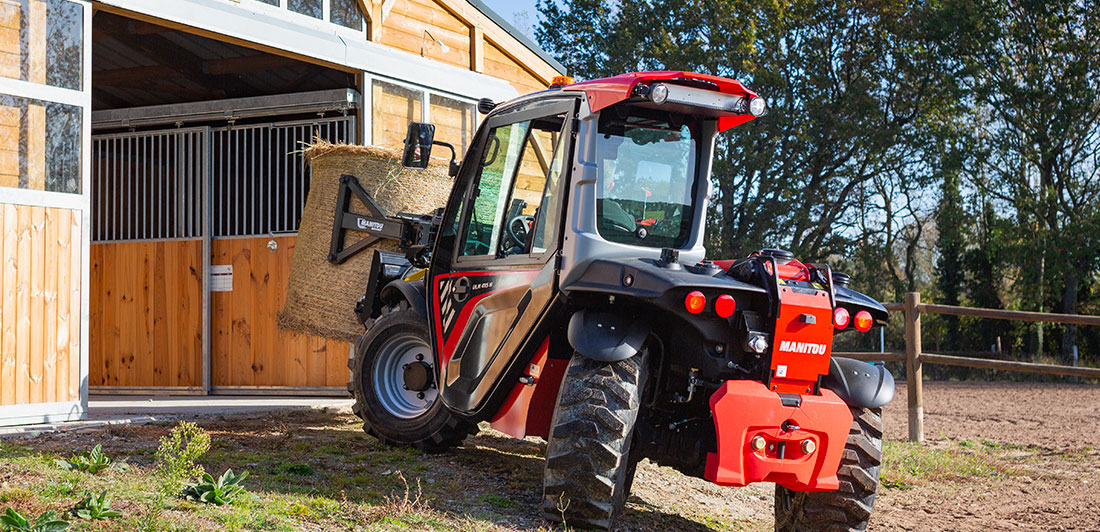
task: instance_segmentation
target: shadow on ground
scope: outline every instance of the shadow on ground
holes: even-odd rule
[[[486,521],[504,529],[529,531],[552,528],[540,515],[544,443],[528,440],[518,440],[486,430],[468,439],[463,447],[432,455],[408,448],[392,448],[363,433],[358,419],[344,411],[316,410],[257,414],[248,416],[213,416],[197,421],[210,435],[214,443],[201,462],[208,472],[219,474],[227,468],[250,471],[249,488],[256,491],[377,505],[407,498],[448,514]],[[75,450],[103,444],[104,451],[138,466],[152,467],[159,438],[166,434],[174,422],[139,426],[112,427],[102,431],[45,435],[34,441],[33,450],[67,456]],[[718,530],[664,510],[644,499],[632,497],[618,528],[625,531],[672,530],[690,532],[704,532]]]

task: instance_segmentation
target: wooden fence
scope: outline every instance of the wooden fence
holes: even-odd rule
[[[921,323],[921,314],[925,313],[1012,320],[1100,326],[1100,316],[1076,315],[974,308],[921,303],[919,292],[908,292],[903,303],[888,303],[884,305],[889,311],[903,311],[905,323],[905,352],[870,353],[866,352],[837,352],[833,355],[868,361],[896,361],[905,363],[907,387],[909,440],[921,443],[924,439],[922,364],[933,364],[1091,378],[1100,380],[1100,368],[1091,368],[962,357],[924,352],[922,348]]]

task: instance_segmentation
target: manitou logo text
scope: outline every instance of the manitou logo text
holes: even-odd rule
[[[782,341],[778,350],[792,353],[809,354],[817,354],[821,355],[825,354],[827,347],[825,344],[790,341]]]

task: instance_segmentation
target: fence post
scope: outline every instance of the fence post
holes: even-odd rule
[[[920,303],[920,292],[907,292],[905,296],[905,309],[906,365],[909,440],[915,442],[922,442],[924,438],[923,423],[923,404],[922,371],[920,356],[922,350],[921,339],[920,313],[917,307]]]

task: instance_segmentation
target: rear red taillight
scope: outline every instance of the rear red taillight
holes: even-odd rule
[[[836,329],[843,329],[848,326],[850,319],[850,313],[845,307],[837,307],[834,312],[834,325]]]
[[[727,294],[719,295],[715,302],[715,311],[717,315],[723,318],[727,318],[733,315],[736,309],[736,303],[733,297]]]
[[[685,297],[685,307],[688,312],[694,314],[698,314],[705,308],[706,300],[704,294],[699,291],[692,291]]]
[[[854,318],[854,325],[857,330],[861,332],[865,332],[869,331],[873,324],[873,319],[869,312],[865,310],[858,311]]]

